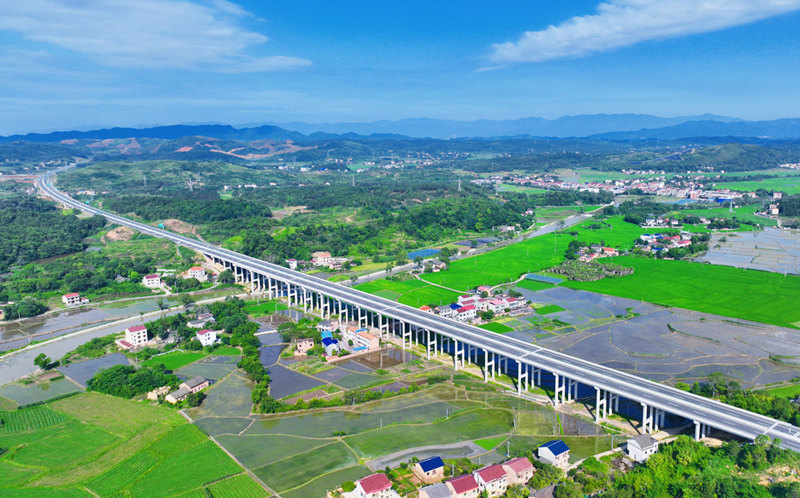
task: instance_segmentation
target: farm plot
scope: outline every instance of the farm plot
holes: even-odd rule
[[[632,275],[589,282],[568,281],[560,285],[576,289],[580,289],[720,315],[782,326],[796,327],[795,322],[800,322],[800,308],[796,304],[796,296],[800,295],[800,276],[786,275],[723,266],[707,265],[682,261],[669,261],[630,257],[617,257],[614,262],[636,269]]]
[[[0,431],[0,445],[10,450],[0,456],[0,489],[0,494],[8,496],[53,496],[77,494],[84,495],[87,490],[102,496],[129,494],[145,496],[170,495],[196,490],[202,494],[204,487],[228,476],[244,475],[241,468],[211,441],[174,411],[88,392],[60,400],[53,403],[15,410],[11,419],[3,412],[4,423]],[[239,479],[227,489],[255,489]]]
[[[0,388],[0,395],[14,401],[20,406],[25,406],[30,404],[39,403],[55,398],[83,391],[79,386],[67,379],[61,379],[55,381],[30,384],[26,385],[14,383],[15,384],[8,384]]]
[[[84,387],[86,387],[86,383],[100,370],[117,365],[129,365],[127,358],[123,355],[119,353],[115,353],[109,355],[76,363],[69,364],[57,369],[62,373]]]
[[[346,437],[345,440],[360,456],[373,458],[405,449],[434,444],[444,444],[462,440],[471,440],[488,437],[510,432],[514,426],[511,415],[508,411],[496,409],[483,409],[454,415],[445,420],[425,425],[418,425],[410,432],[407,427],[397,426],[388,427],[375,432],[368,432]]]
[[[174,371],[207,356],[202,352],[189,352],[175,351],[153,357],[143,362],[142,365],[152,367],[163,363],[168,370]]]
[[[367,292],[400,302],[411,306],[434,305],[447,304],[456,300],[458,293],[454,292],[431,285],[427,282],[420,280],[414,279],[402,281],[395,281],[383,279],[357,285],[355,288]]]
[[[280,493],[306,484],[311,476],[320,476],[329,472],[356,465],[357,463],[356,457],[346,444],[340,442],[335,442],[326,446],[292,456],[265,466],[255,469],[254,473],[270,487]]]

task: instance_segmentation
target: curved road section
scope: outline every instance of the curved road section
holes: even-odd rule
[[[650,409],[656,408],[751,440],[762,434],[781,439],[784,447],[800,452],[800,429],[796,426],[680,390],[575,357],[483,330],[477,327],[448,320],[393,301],[313,277],[206,243],[185,237],[98,209],[75,200],[56,189],[52,184],[54,172],[50,172],[37,179],[37,185],[43,192],[64,205],[102,216],[113,222],[153,236],[163,238],[211,257],[219,258],[245,270],[270,277],[361,308],[470,345],[509,359],[554,373],[588,386],[618,394],[622,397],[645,404]]]

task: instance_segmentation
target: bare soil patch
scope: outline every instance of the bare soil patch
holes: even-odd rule
[[[134,231],[127,227],[121,226],[112,230],[105,235],[105,238],[110,241],[130,241],[134,234]]]

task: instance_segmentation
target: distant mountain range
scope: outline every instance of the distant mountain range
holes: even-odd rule
[[[534,117],[511,120],[490,120],[460,121],[420,118],[361,123],[355,122],[310,124],[298,122],[282,123],[268,123],[282,128],[303,133],[323,132],[337,134],[350,132],[363,135],[378,134],[398,134],[412,137],[446,139],[472,137],[509,137],[520,136],[543,137],[584,137],[603,133],[667,127],[698,120],[708,120],[724,123],[741,121],[736,118],[706,114],[707,115],[667,118],[641,114],[596,114],[588,115],[567,116],[552,120]]]
[[[700,137],[756,137],[774,139],[800,138],[800,119],[780,119],[768,121],[745,121],[730,117],[710,115],[666,118],[640,114],[597,114],[561,117],[557,119],[529,118],[510,120],[455,121],[424,118],[364,123],[276,123],[240,126],[213,124],[158,126],[146,128],[112,128],[84,131],[62,131],[0,137],[0,144],[16,141],[43,142],[60,142],[66,140],[99,140],[123,138],[149,138],[173,140],[183,137],[196,136],[242,141],[272,140],[276,141],[383,140],[418,138],[448,139],[461,138],[483,138],[582,137],[600,140],[625,141],[647,139],[673,140]]]

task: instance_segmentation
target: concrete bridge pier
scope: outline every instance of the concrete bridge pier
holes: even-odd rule
[[[434,357],[436,357],[436,340],[435,333],[433,339],[431,339],[431,331],[426,329],[426,349],[427,359],[430,360],[431,358],[431,350],[433,350]]]
[[[649,411],[649,407],[646,403],[642,402],[641,404],[642,408],[642,428],[641,432],[645,434],[649,434],[653,432],[653,428],[654,424],[653,415],[652,411]]]
[[[567,379],[563,378],[558,374],[554,372],[554,406],[558,407],[561,402],[565,399],[565,382]]]
[[[526,364],[523,373],[523,364],[517,360],[517,390],[518,394],[522,394],[523,388],[526,392],[528,389],[528,369]],[[524,389],[523,386],[523,380],[524,382]]]
[[[695,420],[694,423],[695,427],[695,431],[694,438],[696,442],[702,439],[710,433],[711,427],[708,425]]]

